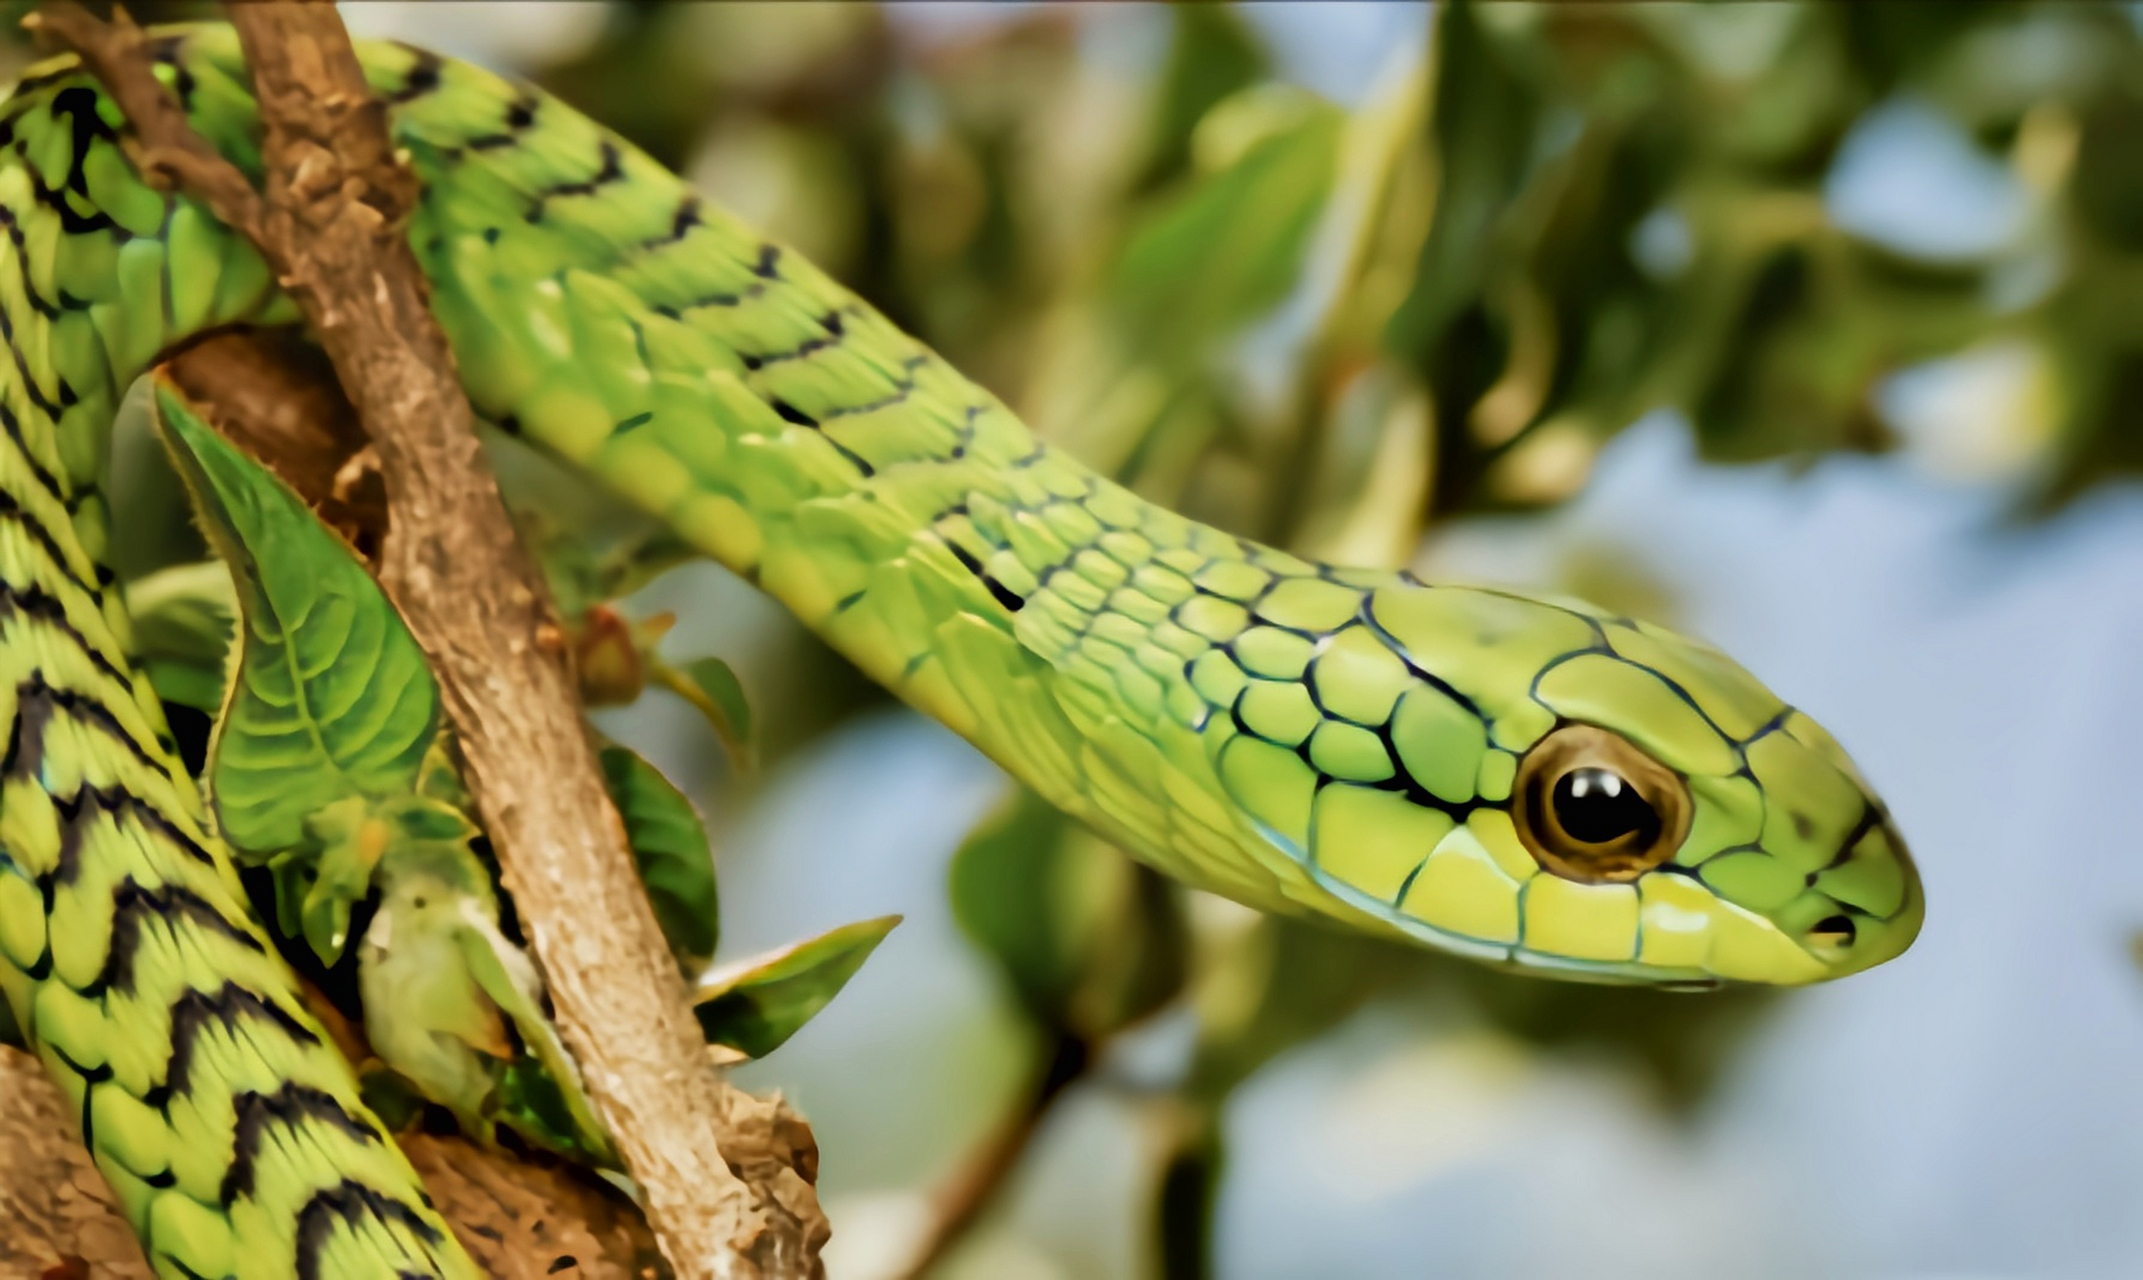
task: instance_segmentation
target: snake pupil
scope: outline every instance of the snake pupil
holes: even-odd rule
[[[1661,835],[1661,817],[1633,786],[1613,771],[1597,767],[1581,767],[1565,773],[1556,783],[1552,799],[1555,819],[1567,836],[1580,843],[1602,845],[1635,836],[1638,846],[1649,846]]]

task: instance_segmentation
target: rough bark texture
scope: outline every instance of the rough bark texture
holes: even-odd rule
[[[607,796],[577,703],[573,676],[538,572],[518,542],[474,431],[474,420],[403,231],[417,192],[413,176],[395,162],[381,105],[370,94],[333,5],[317,1],[230,4],[262,108],[267,181],[260,194],[195,136],[157,81],[132,24],[106,26],[69,4],[42,12],[39,27],[82,55],[131,120],[142,170],[182,187],[252,239],[303,311],[355,407],[383,479],[389,527],[378,557],[382,582],[430,659],[464,756],[466,779],[551,992],[560,1030],[637,1183],[664,1255],[683,1277],[815,1276],[828,1228],[814,1195],[815,1151],[802,1124],[777,1104],[732,1089],[710,1062],[680,979],[635,872],[622,826]]]
[[[62,1280],[76,1275],[107,1280],[149,1280],[153,1275],[80,1139],[71,1109],[35,1059],[20,1050],[0,1046],[0,1174],[0,1276],[8,1280]]]
[[[389,519],[376,454],[368,448],[354,408],[343,394],[326,356],[294,330],[229,330],[194,344],[168,359],[161,367],[213,427],[275,472],[371,564],[377,564]]]

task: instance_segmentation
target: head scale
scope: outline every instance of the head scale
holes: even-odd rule
[[[1312,872],[1346,904],[1439,948],[1570,978],[1680,986],[1736,982],[1800,984],[1854,973],[1900,954],[1917,934],[1924,903],[1915,869],[1883,808],[1834,739],[1717,650],[1651,625],[1616,617],[1578,602],[1538,600],[1482,589],[1402,585],[1371,591],[1360,624],[1329,637],[1306,674],[1322,707],[1363,707],[1382,721],[1352,719],[1385,742],[1396,776],[1374,780],[1320,774],[1305,836]]]

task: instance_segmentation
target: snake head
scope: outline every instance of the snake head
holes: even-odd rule
[[[1370,591],[1358,627],[1334,635],[1308,673],[1324,708],[1368,707],[1400,771],[1374,795],[1333,776],[1319,787],[1310,825],[1310,863],[1323,886],[1428,945],[1509,966],[1582,980],[1697,987],[1733,982],[1797,985],[1855,973],[1901,954],[1917,934],[1925,902],[1914,866],[1884,807],[1834,738],[1713,647],[1576,601],[1537,599],[1485,589],[1407,585]]]
[[[1696,987],[1724,980],[1793,985],[1839,977],[1894,958],[1910,944],[1920,927],[1924,901],[1911,859],[1884,809],[1830,735],[1799,710],[1784,708],[1747,737],[1729,742],[1734,759],[1721,758],[1709,744],[1692,751],[1685,716],[1654,717],[1641,696],[1618,702],[1610,680],[1587,711],[1601,722],[1565,720],[1523,754],[1509,809],[1515,835],[1545,873],[1575,886],[1633,886],[1639,901],[1637,964],[1612,976]],[[1717,653],[1691,645],[1691,658],[1727,675]]]
[[[1925,903],[1915,868],[1883,805],[1833,737],[1716,649],[1649,624],[1594,614],[1595,646],[1549,663],[1534,684],[1533,697],[1557,719],[1520,757],[1508,810],[1516,836],[1545,872],[1575,886],[1633,885],[1641,903],[1636,980],[1669,980],[1672,969],[1694,970],[1711,980],[1795,984],[1830,979],[1871,967],[1902,953],[1919,930]]]

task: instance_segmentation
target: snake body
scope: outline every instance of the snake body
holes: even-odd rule
[[[1300,913],[1498,963],[1580,978],[1674,984],[1815,981],[1880,963],[1908,945],[1922,914],[1918,880],[1880,805],[1830,737],[1711,648],[1586,605],[1311,563],[1222,533],[1145,502],[1032,437],[1008,409],[798,256],[747,230],[626,143],[542,93],[402,45],[366,43],[359,55],[425,188],[410,234],[473,403],[491,421],[585,470],[778,599],[875,678],[968,738],[1039,792],[1170,875],[1264,909]],[[127,385],[171,345],[220,326],[296,321],[255,252],[198,206],[143,185],[120,150],[120,114],[71,61],[34,67],[0,111],[0,624],[0,711],[10,728],[0,779],[0,989],[52,1074],[78,1106],[83,1135],[162,1274],[174,1276],[445,1276],[472,1272],[275,956],[127,649],[128,625],[103,554],[111,514],[98,488],[108,424]],[[159,69],[197,130],[242,168],[258,172],[258,123],[234,34],[205,26],[158,34]]]

